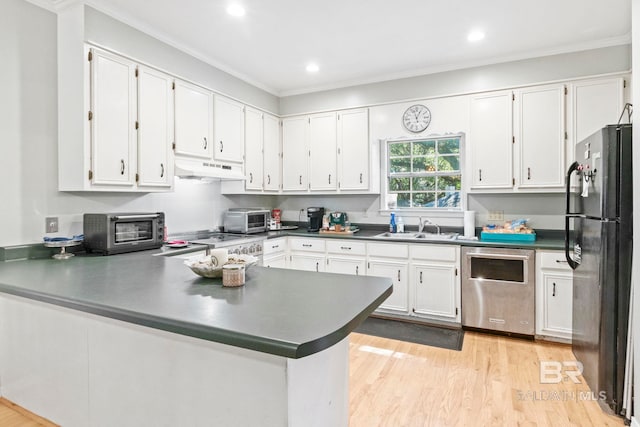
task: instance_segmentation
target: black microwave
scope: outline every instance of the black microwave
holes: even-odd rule
[[[88,213],[83,215],[83,224],[84,242],[87,252],[94,252],[108,255],[143,250],[158,248],[163,245],[165,223],[164,212],[156,213]]]

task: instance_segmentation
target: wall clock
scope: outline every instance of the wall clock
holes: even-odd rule
[[[418,133],[424,131],[429,126],[431,119],[431,113],[429,109],[423,105],[417,104],[408,108],[404,113],[402,117],[402,121],[405,128],[409,131],[414,133]]]

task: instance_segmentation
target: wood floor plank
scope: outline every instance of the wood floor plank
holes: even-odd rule
[[[350,353],[350,427],[392,426],[624,426],[623,419],[602,412],[596,401],[585,399],[589,394],[587,384],[574,384],[570,380],[556,384],[542,384],[540,380],[540,361],[575,361],[569,345],[527,340],[466,331],[462,351],[455,351],[358,334],[351,334]]]

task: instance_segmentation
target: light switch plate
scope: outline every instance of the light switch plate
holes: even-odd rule
[[[54,233],[58,232],[58,217],[46,217],[45,221],[45,225],[46,233]]]
[[[497,211],[489,211],[488,218],[489,221],[503,221],[504,219],[504,212],[500,210],[495,210]]]

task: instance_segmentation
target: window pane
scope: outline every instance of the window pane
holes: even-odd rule
[[[437,194],[438,200],[437,207],[444,207],[451,208],[460,207],[460,192],[449,192],[445,193],[439,192]]]
[[[394,158],[390,159],[390,173],[395,173],[410,172],[410,158]]]
[[[413,155],[417,156],[426,155],[431,155],[435,154],[435,141],[420,141],[413,143]]]
[[[413,191],[434,191],[436,188],[436,177],[413,177]]]
[[[438,177],[437,184],[437,189],[441,191],[459,191],[461,188],[461,176],[456,176]]]
[[[434,155],[429,156],[421,157],[413,157],[413,168],[412,172],[420,173],[425,172],[434,172],[436,169],[435,161],[436,159]]]
[[[414,193],[413,204],[414,207],[434,207],[435,199],[435,193],[428,193],[425,192],[421,193]]]
[[[459,160],[459,156],[440,156],[438,159],[438,171],[458,171],[460,168]]]
[[[442,140],[438,141],[438,152],[441,154],[459,154],[459,139],[451,139],[449,140]]]
[[[410,193],[398,193],[397,204],[398,207],[411,207],[411,202]]]
[[[390,156],[408,156],[411,154],[410,149],[410,144],[411,143],[408,142],[404,143],[391,143],[389,146],[389,150]]]
[[[410,178],[390,178],[389,181],[389,190],[392,192],[405,191],[409,191],[410,189]]]

